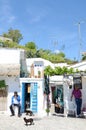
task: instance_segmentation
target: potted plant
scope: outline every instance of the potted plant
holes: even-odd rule
[[[5,80],[0,80],[0,90],[7,88],[6,87]]]
[[[48,117],[50,110],[49,108],[48,108],[44,111],[46,111]]]
[[[42,77],[41,76],[41,71],[38,71],[38,78]]]

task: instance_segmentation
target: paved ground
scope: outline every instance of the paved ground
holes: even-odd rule
[[[30,125],[26,126],[23,119],[24,117],[29,118],[29,116],[26,116],[24,113],[20,118],[16,116],[14,117],[10,117],[10,116],[6,114],[0,113],[0,130],[86,130],[86,119],[76,118],[65,117],[59,116],[48,116],[41,118],[37,116],[32,117],[34,118],[34,125]]]

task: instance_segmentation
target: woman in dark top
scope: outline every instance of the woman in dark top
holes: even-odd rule
[[[76,86],[75,84],[74,88],[73,92],[72,90],[71,101],[74,95],[76,105],[77,107],[77,115],[78,117],[81,113],[82,100],[82,93],[77,84]]]

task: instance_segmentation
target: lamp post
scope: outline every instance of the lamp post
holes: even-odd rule
[[[84,23],[84,21],[81,21],[77,23],[74,25],[78,25],[78,29],[79,41],[79,58],[78,56],[80,62],[81,59],[81,55],[82,47],[82,43],[81,32],[81,28],[80,28],[82,23]]]

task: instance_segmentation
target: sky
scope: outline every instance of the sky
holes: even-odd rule
[[[20,31],[23,36],[23,40],[21,40],[20,44],[23,45],[24,45],[28,42],[33,42],[37,45],[38,49],[48,49],[54,52],[59,53],[57,52],[62,52],[64,53],[66,58],[68,58],[72,60],[80,60],[81,56],[81,53],[86,51],[86,0],[0,0],[0,35],[8,31],[9,28],[16,29],[20,30]]]

